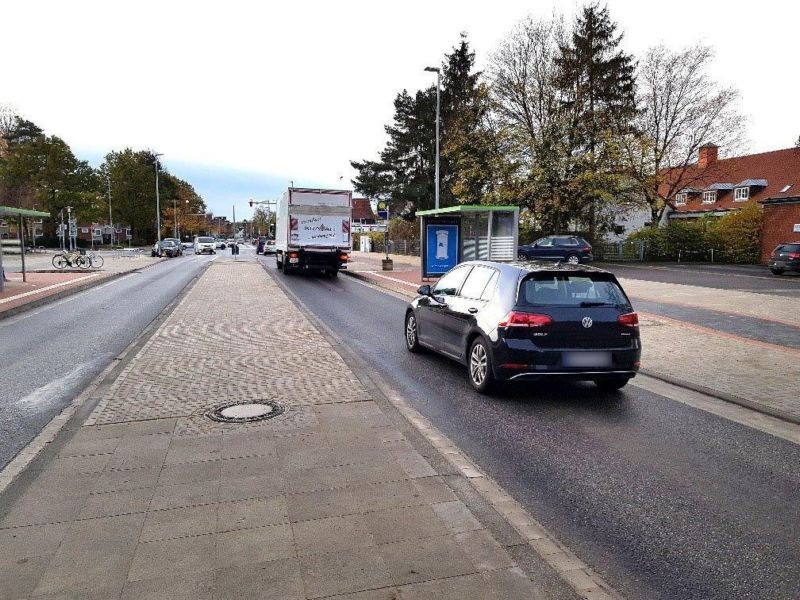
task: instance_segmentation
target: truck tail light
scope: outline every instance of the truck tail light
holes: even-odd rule
[[[618,316],[618,323],[625,326],[632,327],[638,327],[639,325],[638,315],[635,311]]]
[[[290,257],[288,258],[296,258],[298,257],[298,253],[296,252],[289,252],[288,256]]]
[[[521,312],[515,311],[511,311],[505,318],[500,321],[497,327],[539,327],[548,325],[552,323],[552,318],[547,315]]]
[[[348,262],[349,258],[349,255],[346,253],[341,253],[340,256],[340,261],[343,262]]]

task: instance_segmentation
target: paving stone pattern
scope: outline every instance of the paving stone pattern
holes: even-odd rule
[[[43,461],[25,493],[11,506],[0,504],[0,598],[189,598],[193,599],[230,598],[472,599],[537,598],[545,597],[373,401],[334,350],[255,263],[217,261],[109,389],[92,417],[50,460]],[[286,405],[287,413],[269,421],[244,425],[216,423],[202,417],[202,411],[216,400],[270,398]]]

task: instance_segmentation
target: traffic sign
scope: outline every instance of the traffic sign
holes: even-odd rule
[[[378,218],[382,220],[388,220],[389,216],[389,209],[388,202],[384,201],[379,201],[377,205],[377,210]]]

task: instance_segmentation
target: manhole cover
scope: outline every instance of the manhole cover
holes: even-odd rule
[[[283,413],[285,409],[282,405],[274,401],[262,400],[249,401],[231,402],[220,405],[206,412],[206,416],[214,421],[232,423],[245,423],[269,419],[277,416]]]

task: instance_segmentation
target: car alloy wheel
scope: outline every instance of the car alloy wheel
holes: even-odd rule
[[[494,379],[491,364],[491,360],[484,341],[478,337],[472,344],[469,356],[469,369],[470,381],[473,387],[480,393],[485,393],[489,391],[493,385]]]
[[[567,262],[570,264],[576,265],[580,263],[580,260],[578,256],[573,254],[567,257]]]
[[[417,330],[417,324],[415,316],[413,312],[409,312],[406,318],[405,336],[406,340],[407,349],[412,352],[418,352],[420,349]]]

